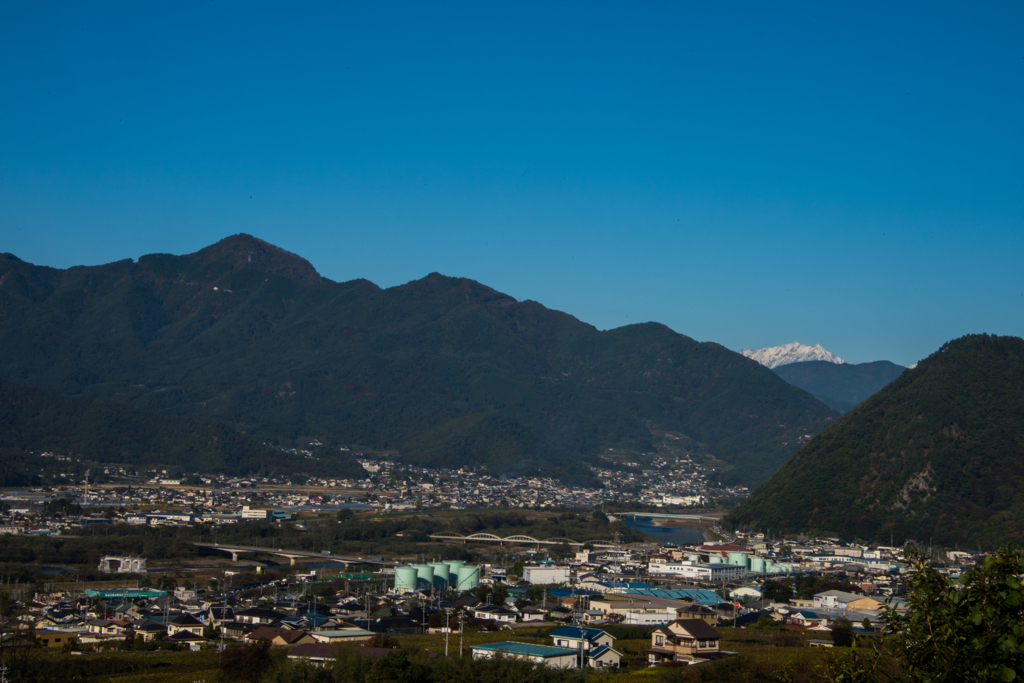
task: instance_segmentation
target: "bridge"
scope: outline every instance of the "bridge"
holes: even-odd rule
[[[335,562],[342,564],[369,564],[385,566],[384,562],[361,557],[348,557],[322,554],[318,552],[257,546],[232,545],[194,542],[193,545],[201,548],[228,553],[232,555],[232,561],[238,561],[240,554],[268,554],[287,558],[293,567],[297,559],[316,559],[320,561]]]
[[[623,513],[614,513],[617,515],[639,517],[659,518],[674,519],[701,520],[718,522],[722,521],[720,517],[664,513],[632,512],[627,512]]]
[[[578,548],[588,545],[595,548],[605,548],[610,549],[618,547],[614,542],[606,540],[602,540],[583,542],[578,542],[570,538],[558,537],[539,539],[524,535],[516,535],[501,537],[488,533],[476,533],[466,536],[452,532],[443,532],[435,534],[431,534],[428,538],[449,542],[459,542],[464,543],[475,542],[496,543],[500,545],[534,545],[538,548],[543,545],[566,545]]]

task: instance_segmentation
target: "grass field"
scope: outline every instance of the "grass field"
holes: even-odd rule
[[[588,675],[588,681],[599,683],[606,681],[718,681],[773,680],[797,683],[816,683],[823,680],[823,666],[827,658],[837,654],[831,650],[809,647],[807,641],[822,634],[795,633],[794,645],[781,647],[771,642],[777,631],[766,631],[720,628],[723,638],[720,649],[739,654],[734,660],[695,667],[647,667],[645,651],[650,647],[650,639],[617,640],[615,648],[624,654],[624,669],[618,672]],[[27,657],[17,654],[3,656],[11,680],[41,681],[52,680],[74,680],[89,683],[212,683],[219,680],[216,652],[109,653],[69,655],[50,650],[35,650]],[[557,626],[543,625],[536,628],[486,632],[467,631],[462,639],[464,656],[469,656],[469,648],[473,645],[511,640],[535,644],[552,645],[549,635]],[[443,655],[445,651],[445,634],[398,636],[400,649],[435,652]],[[449,634],[449,656],[458,658],[460,638],[458,634]],[[286,648],[274,648],[275,660],[284,660]]]

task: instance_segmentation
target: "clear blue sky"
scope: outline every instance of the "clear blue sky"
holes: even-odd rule
[[[97,264],[153,252],[189,253],[232,233],[247,232],[304,256],[331,280],[362,277],[388,287],[436,272],[476,279],[520,299],[535,299],[604,329],[647,320],[738,350],[802,340],[854,361],[916,362],[948,339],[974,332],[1024,334],[1024,3],[480,3],[236,3],[216,2],[7,2],[0,4],[0,250],[46,266]]]

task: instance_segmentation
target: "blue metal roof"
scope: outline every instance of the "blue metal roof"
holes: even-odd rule
[[[607,635],[614,640],[615,638],[602,629],[591,628],[579,626],[572,626],[566,625],[560,627],[551,633],[550,637],[558,637],[580,639],[582,633],[582,638],[589,641],[593,641],[602,635]]]
[[[506,653],[516,655],[545,658],[578,655],[577,651],[569,649],[543,645],[538,645],[514,642],[498,642],[471,646],[471,649]]]
[[[699,589],[677,589],[673,590],[651,589],[635,589],[626,591],[626,594],[632,594],[644,596],[678,600],[688,600],[699,604],[712,606],[720,603],[723,599],[717,594],[712,591]]]
[[[622,654],[607,645],[601,645],[597,647],[592,649],[588,653],[588,658],[594,659],[598,658],[608,651],[612,651],[618,654]]]
[[[566,597],[570,597],[574,595],[580,597],[589,595],[592,596],[599,596],[603,594],[598,591],[586,590],[577,588],[575,590],[567,588],[550,588],[545,592],[549,595],[562,598]]]

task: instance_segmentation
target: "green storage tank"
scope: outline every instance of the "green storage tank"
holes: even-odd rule
[[[471,590],[479,586],[480,570],[479,566],[464,566],[459,568],[457,576],[457,589],[461,591]]]
[[[417,575],[417,586],[418,590],[427,591],[432,591],[434,584],[434,570],[432,566],[428,565],[416,565]]]
[[[405,592],[415,591],[417,587],[417,571],[415,567],[397,567],[395,571],[395,590]]]
[[[449,583],[449,579],[450,569],[447,563],[440,562],[430,564],[434,571],[434,586],[436,590],[443,590],[447,588]]]

